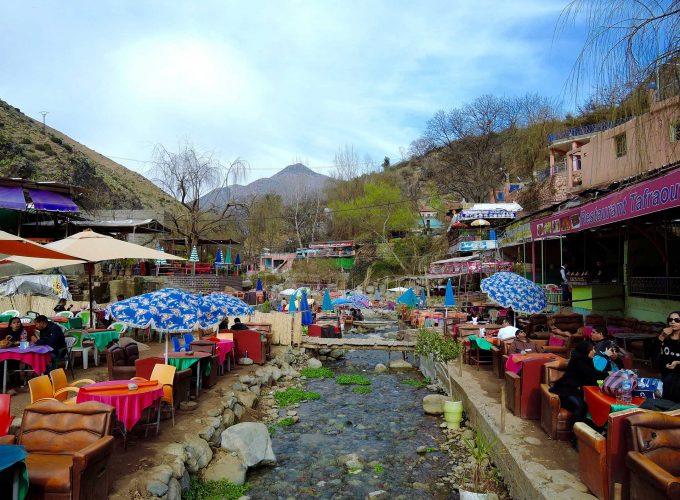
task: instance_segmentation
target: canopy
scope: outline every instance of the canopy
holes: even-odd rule
[[[279,293],[282,295],[289,296],[291,296],[296,293],[297,290],[296,289],[288,288],[290,289],[285,289]]]
[[[447,281],[445,296],[444,301],[444,306],[447,307],[451,307],[455,306],[455,298],[451,280],[450,277]]]
[[[56,192],[32,189],[28,189],[29,194],[33,202],[33,205],[36,210],[54,211],[65,212],[78,212],[79,208],[72,200],[69,196]]]
[[[504,307],[512,307],[514,311],[533,314],[542,312],[546,306],[546,299],[545,294],[541,287],[530,281],[514,273],[508,272],[499,272],[481,281],[481,288],[483,292],[487,293],[490,299]]]
[[[302,314],[301,323],[304,327],[312,324],[314,320],[307,300],[307,295],[305,291],[303,291],[300,300],[300,311]]]
[[[388,289],[389,292],[393,292],[400,293],[406,292],[408,289],[409,288],[399,286],[399,287],[392,288]]]
[[[196,263],[194,262],[199,262],[199,259],[196,246],[193,246],[188,260],[190,262]]]
[[[0,186],[0,207],[15,210],[25,211],[27,207],[22,186]]]
[[[333,307],[329,290],[327,288],[324,292],[323,300],[322,305],[322,311],[332,311]]]
[[[256,285],[256,291],[263,291],[263,286],[260,278],[258,277]]]
[[[410,288],[395,301],[399,304],[404,304],[410,307],[416,307],[418,304],[418,298],[413,290]]]
[[[4,258],[11,257],[8,259],[17,262],[14,257],[31,260],[35,264],[39,261],[48,260],[54,260],[56,263],[46,268],[75,264],[79,264],[84,261],[72,255],[50,247],[41,245],[0,230],[0,258]],[[30,263],[25,265],[35,268]]]

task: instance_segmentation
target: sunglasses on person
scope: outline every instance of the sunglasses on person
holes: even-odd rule
[[[671,322],[680,323],[680,317],[674,317],[672,318],[668,318],[668,322],[671,323]]]

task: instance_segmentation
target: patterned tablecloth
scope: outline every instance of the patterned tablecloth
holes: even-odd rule
[[[157,400],[163,396],[163,387],[159,384],[147,387],[140,387],[136,390],[132,391],[126,388],[112,389],[106,389],[106,386],[126,385],[131,382],[134,383],[140,383],[135,381],[125,380],[114,380],[92,384],[85,386],[79,390],[76,401],[78,403],[82,403],[88,401],[96,401],[110,405],[115,408],[117,418],[124,426],[127,431],[131,430],[141,417],[144,409],[150,406]]]
[[[22,349],[18,347],[13,347],[4,349],[0,349],[0,362],[8,360],[16,360],[24,363],[30,365],[34,372],[39,375],[45,372],[46,369],[51,360],[51,356],[52,348],[48,346],[36,346],[32,345],[26,349]]]

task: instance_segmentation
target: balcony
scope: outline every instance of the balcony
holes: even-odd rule
[[[598,133],[615,127],[628,121],[633,117],[623,117],[615,120],[607,121],[594,124],[577,127],[572,128],[549,134],[548,137],[548,141],[551,146],[554,142],[563,141],[567,139],[575,139],[584,136]]]
[[[543,181],[549,177],[556,174],[566,172],[567,168],[566,159],[556,162],[552,168],[548,165],[544,168],[540,170],[534,172],[534,179],[538,182]]]

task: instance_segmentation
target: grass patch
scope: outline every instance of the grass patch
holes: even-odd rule
[[[334,374],[332,370],[326,367],[314,368],[307,367],[302,369],[300,373],[304,377],[312,379],[318,379],[333,378]]]
[[[227,480],[211,481],[204,481],[196,477],[191,476],[189,490],[182,494],[182,498],[188,500],[218,500],[222,499],[231,500],[235,500],[246,494],[249,488],[248,484],[240,485],[236,485]]]
[[[278,405],[284,407],[305,401],[313,400],[317,400],[321,398],[319,393],[310,391],[306,391],[300,388],[292,387],[280,392],[276,393],[274,397]]]
[[[340,385],[360,385],[365,386],[371,384],[370,380],[366,377],[362,375],[358,374],[351,374],[347,375],[340,375],[336,377],[336,383]]]
[[[275,424],[278,427],[289,427],[295,424],[294,418],[289,416],[282,419]]]
[[[352,388],[352,392],[359,394],[368,394],[372,392],[371,388],[366,386],[357,386]]]
[[[421,380],[417,379],[407,379],[402,381],[401,383],[407,385],[417,388],[424,388],[431,383],[429,378],[426,378]]]
[[[375,464],[373,468],[373,472],[376,474],[380,474],[384,473],[384,469],[385,470],[383,465],[378,463],[379,464]]]

